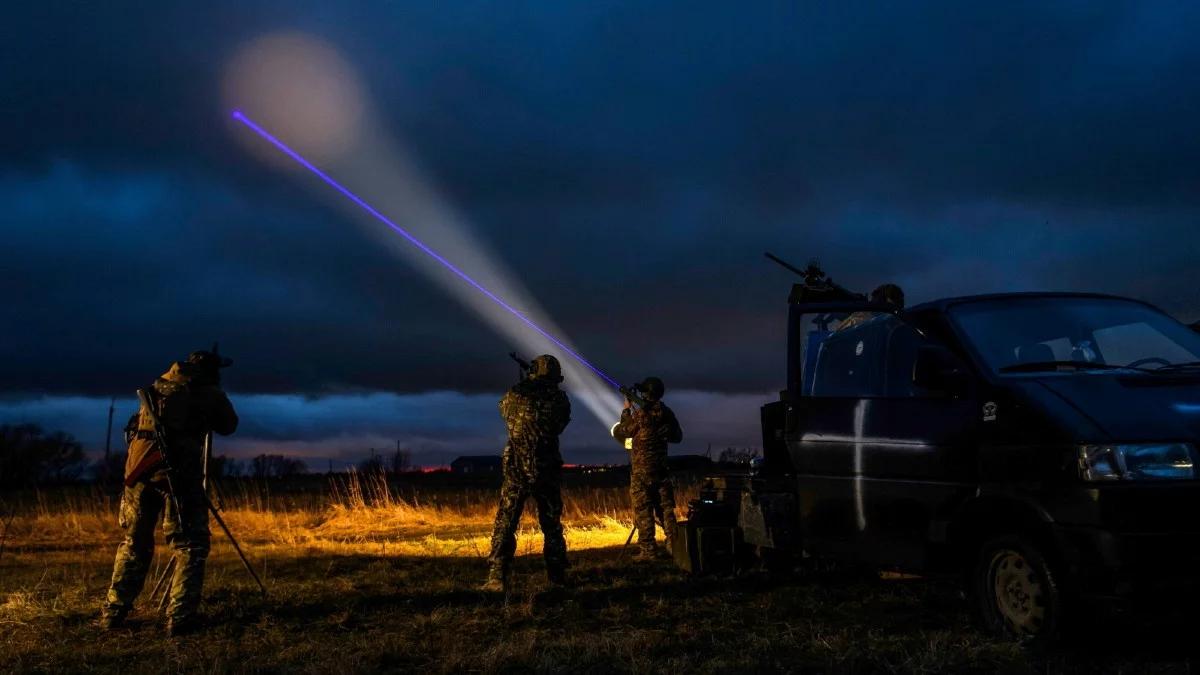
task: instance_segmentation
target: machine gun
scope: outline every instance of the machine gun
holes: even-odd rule
[[[825,302],[838,301],[864,301],[868,298],[865,294],[855,293],[837,284],[821,268],[818,260],[812,258],[804,269],[799,268],[768,252],[764,252],[765,257],[801,277],[802,281],[793,285],[789,299],[789,303]]]

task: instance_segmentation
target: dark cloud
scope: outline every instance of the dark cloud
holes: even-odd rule
[[[385,3],[350,8],[326,3],[161,3],[153,9],[32,3],[11,10],[1,30],[0,225],[5,244],[0,280],[8,320],[0,335],[1,389],[13,396],[127,393],[188,351],[217,338],[238,361],[228,380],[241,393],[496,392],[511,376],[502,339],[358,228],[317,187],[258,162],[235,141],[220,98],[222,68],[245,41],[274,29],[304,30],[337,45],[360,71],[389,131],[409,147],[439,187],[590,358],[624,379],[657,372],[678,388],[729,392],[769,391],[780,388],[787,274],[760,259],[765,248],[799,260],[818,255],[839,281],[860,288],[895,279],[917,300],[969,292],[1040,288],[1099,290],[1140,296],[1188,319],[1198,317],[1195,224],[1200,213],[1200,43],[1193,36],[1200,9],[1190,4],[1018,2],[986,7],[947,3],[797,5],[594,3]]]

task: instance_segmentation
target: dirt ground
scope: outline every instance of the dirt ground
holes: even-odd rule
[[[271,594],[262,599],[226,544],[215,547],[203,606],[207,625],[201,633],[177,639],[166,638],[154,609],[140,606],[126,629],[103,634],[93,625],[110,571],[112,546],[28,548],[4,553],[0,569],[0,669],[11,672],[325,672],[408,671],[435,672],[980,672],[1188,672],[1194,640],[1145,629],[1143,619],[1106,624],[1046,655],[1033,656],[1017,646],[982,635],[971,626],[967,607],[952,584],[910,578],[852,578],[833,572],[792,574],[784,577],[754,573],[735,578],[692,579],[678,572],[669,561],[635,564],[621,557],[619,546],[580,552],[573,557],[574,588],[559,591],[545,585],[538,556],[519,558],[514,588],[508,596],[478,592],[485,566],[480,558],[349,554],[326,550],[273,550],[261,556]]]

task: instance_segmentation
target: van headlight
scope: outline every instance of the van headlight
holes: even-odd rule
[[[1086,445],[1079,448],[1079,468],[1081,477],[1088,481],[1146,480],[1171,480],[1195,478],[1196,449],[1191,443],[1156,443],[1150,444]]]

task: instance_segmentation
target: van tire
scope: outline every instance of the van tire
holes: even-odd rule
[[[1045,647],[1057,639],[1063,622],[1064,608],[1063,595],[1059,587],[1056,574],[1044,553],[1031,539],[1020,535],[1005,535],[988,540],[981,546],[971,575],[969,588],[978,618],[984,629],[993,634],[1017,640],[1033,648]]]

